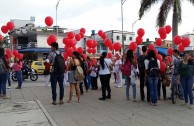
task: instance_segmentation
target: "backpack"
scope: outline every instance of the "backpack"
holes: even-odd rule
[[[141,55],[138,59],[138,67],[140,72],[142,73],[143,72],[144,74],[145,69],[145,65],[144,60],[145,62],[146,56],[145,55]]]
[[[64,74],[66,69],[66,67],[64,59],[62,55],[61,54],[57,54],[56,52],[56,56],[54,62],[54,73],[56,73],[58,75]]]
[[[82,62],[81,66],[85,75],[86,73],[87,75],[88,67],[87,61],[83,61],[85,62]]]
[[[131,62],[129,61],[127,62],[125,62],[121,70],[123,75],[126,76],[130,76],[131,74]]]
[[[149,60],[148,69],[148,75],[151,77],[158,77],[160,72],[158,65],[157,60]]]
[[[8,71],[3,60],[2,59],[1,57],[0,59],[0,74],[3,74],[7,72]]]
[[[75,71],[74,77],[76,81],[81,81],[85,78],[83,70],[81,66],[77,66],[76,70]]]

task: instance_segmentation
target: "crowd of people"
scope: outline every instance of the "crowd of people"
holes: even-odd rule
[[[124,83],[126,86],[126,100],[130,100],[130,87],[132,87],[132,92],[133,96],[131,97],[135,103],[139,99],[142,101],[146,101],[153,106],[157,106],[158,100],[162,99],[161,98],[161,87],[163,94],[163,99],[166,100],[167,98],[167,91],[166,87],[171,85],[171,91],[177,84],[178,90],[179,98],[185,101],[182,105],[189,105],[189,109],[193,108],[193,95],[192,90],[193,86],[194,66],[193,61],[191,61],[188,53],[184,53],[180,55],[179,51],[175,49],[172,56],[172,62],[170,62],[167,56],[163,55],[163,61],[166,66],[165,70],[161,71],[161,62],[157,59],[155,51],[151,50],[146,46],[142,46],[142,53],[138,58],[131,49],[128,50],[125,56],[121,56],[118,52],[113,59],[107,58],[107,53],[104,51],[98,60],[89,58],[91,57],[85,57],[79,53],[75,51],[72,53],[72,57],[65,61],[62,55],[58,50],[58,43],[55,42],[51,44],[51,52],[46,60],[44,64],[45,68],[44,73],[47,87],[51,82],[52,96],[52,104],[55,105],[60,104],[64,104],[64,85],[69,86],[69,98],[67,103],[71,103],[73,98],[74,90],[77,96],[78,103],[82,102],[81,101],[81,96],[84,92],[83,86],[88,93],[89,89],[94,90],[102,89],[102,96],[98,99],[103,101],[111,98],[111,89],[110,82],[112,71],[114,75],[115,88],[122,88]],[[22,76],[22,72],[23,62],[16,57],[14,60],[13,66],[10,66],[10,61],[7,57],[3,48],[0,48],[0,95],[4,100],[9,98],[6,94],[6,83],[8,82],[11,87],[10,76],[10,71],[12,67],[16,75],[18,81],[18,85],[15,89],[21,89],[23,81]],[[140,84],[140,98],[137,98],[136,89],[139,80]],[[57,82],[59,86],[59,102],[57,102]],[[147,94],[146,96],[144,90],[145,86],[147,90]],[[100,79],[101,87],[98,83],[98,78]],[[172,98],[173,93],[172,92],[169,98]],[[124,75],[125,81],[122,80]]]

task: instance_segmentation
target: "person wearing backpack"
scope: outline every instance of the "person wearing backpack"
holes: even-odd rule
[[[3,97],[3,99],[9,99],[9,98],[6,94],[6,84],[8,79],[10,66],[9,67],[8,59],[5,55],[4,53],[4,49],[2,48],[0,48],[0,78],[1,82],[0,83],[1,83],[0,87],[1,85],[0,90],[0,97]]]
[[[123,75],[125,76],[126,88],[126,100],[130,100],[129,96],[129,92],[131,83],[131,77],[130,79],[131,73],[132,65],[134,62],[134,57],[133,52],[130,48],[130,50],[128,50],[126,56],[124,64],[121,70]],[[134,86],[133,87],[133,97],[137,97],[135,95],[135,90],[136,90]]]
[[[112,65],[112,61],[111,60],[107,58],[107,52],[103,52],[100,58],[100,60],[97,64],[99,65],[97,66],[100,66],[99,70],[99,74],[102,87],[102,97],[98,99],[103,101],[105,100],[108,99],[111,99],[111,95],[110,80],[110,76],[111,78],[110,73],[111,75],[109,67]],[[106,95],[106,90],[108,93],[108,95]]]
[[[184,53],[183,55],[183,59],[180,63],[179,66],[179,70],[178,75],[180,75],[180,79],[182,86],[184,90],[184,97],[185,103],[181,105],[186,106],[188,103],[188,97],[190,102],[189,109],[191,109],[193,108],[193,95],[192,91],[193,83],[193,74],[194,70],[193,68],[193,64],[191,60],[189,60],[189,55],[188,53]]]
[[[161,61],[157,60],[155,52],[152,50],[151,49],[148,53],[148,59],[145,60],[145,65],[146,75],[147,77],[150,90],[150,98],[151,96],[150,102],[151,100],[150,104],[154,106],[157,106],[157,94],[158,96],[157,87],[159,78],[160,66],[160,62]]]
[[[58,44],[59,43],[55,42],[51,44],[51,51],[52,51],[49,56],[48,59],[49,57],[50,62],[52,65],[51,75],[50,79],[51,81],[52,97],[53,101],[52,103],[53,105],[57,105],[57,94],[56,90],[57,86],[57,83],[58,81],[60,92],[59,100],[59,104],[64,104],[63,100],[64,96],[64,85],[63,85],[65,69],[65,62],[63,57],[58,50]]]
[[[145,101],[145,97],[144,90],[145,84],[146,82],[147,92],[147,99],[148,103],[150,101],[149,86],[150,85],[148,85],[146,80],[147,80],[145,77],[145,65],[144,61],[146,60],[147,54],[146,55],[147,50],[147,46],[143,46],[142,49],[143,54],[140,56],[139,57],[137,61],[138,61],[138,65],[140,80],[140,92],[141,100],[144,101]]]

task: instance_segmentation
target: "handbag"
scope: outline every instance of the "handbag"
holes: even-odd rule
[[[170,77],[168,77],[166,76],[163,80],[163,85],[167,87],[169,87],[171,83],[171,81]]]
[[[77,66],[75,72],[74,77],[76,81],[81,81],[85,78],[83,70],[81,66]]]

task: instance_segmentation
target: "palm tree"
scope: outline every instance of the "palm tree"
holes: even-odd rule
[[[173,13],[172,26],[172,38],[177,35],[178,35],[178,24],[180,24],[182,20],[181,21],[182,17],[182,12],[181,14],[182,10],[181,5],[182,0],[163,0],[163,2],[160,8],[160,10],[157,18],[156,25],[157,27],[161,27],[165,25],[166,21],[168,15],[170,10],[173,9]],[[149,10],[147,9],[150,9],[152,5],[156,4],[160,1],[162,0],[141,0],[141,6],[139,10],[139,18],[141,19],[145,12]],[[186,0],[188,1],[192,4],[194,5],[194,0]],[[174,43],[172,44],[174,49],[178,48],[177,47]]]

